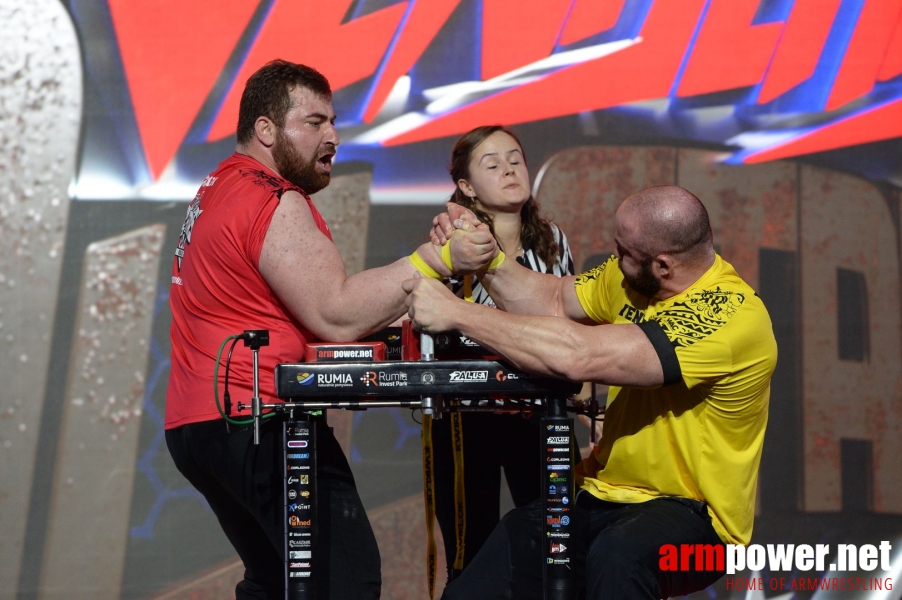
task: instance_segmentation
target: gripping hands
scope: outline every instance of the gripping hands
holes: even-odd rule
[[[430,234],[432,244],[424,244],[411,256],[411,260],[420,272],[428,277],[437,278],[447,277],[452,274],[464,275],[496,267],[503,260],[503,256],[488,226],[480,222],[471,211],[456,204],[448,203],[448,212],[442,213],[433,219],[433,228]]]
[[[455,203],[447,203],[447,212],[441,213],[433,219],[433,228],[430,234],[433,245],[442,246],[443,263],[455,274],[468,274],[497,267],[501,262],[504,256],[486,224],[481,223],[472,211]]]
[[[440,214],[433,219],[433,228],[430,234],[431,243],[422,245],[410,258],[422,275],[428,277],[404,281],[403,287],[408,296],[406,303],[408,314],[418,329],[428,332],[444,331],[454,327],[454,314],[460,300],[438,281],[431,281],[427,278],[440,279],[451,274],[464,275],[496,268],[505,258],[487,225],[480,222],[473,212],[455,203],[448,203],[446,212]]]

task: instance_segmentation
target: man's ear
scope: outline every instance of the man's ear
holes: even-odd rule
[[[457,183],[459,189],[467,196],[471,198],[474,198],[476,194],[473,188],[466,179],[460,178]]]
[[[663,279],[673,278],[675,261],[672,256],[665,254],[656,256],[653,260],[652,265],[653,271],[658,278]]]
[[[260,116],[255,122],[255,133],[257,138],[261,144],[268,148],[274,144],[276,139],[276,126],[268,117]]]

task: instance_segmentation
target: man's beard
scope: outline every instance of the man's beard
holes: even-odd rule
[[[641,261],[638,273],[634,276],[629,275],[621,269],[624,279],[630,288],[639,293],[652,299],[659,292],[661,285],[660,279],[655,276],[651,267],[653,261],[653,257],[649,257]]]
[[[277,170],[282,177],[300,188],[310,196],[329,185],[330,181],[330,173],[321,173],[316,170],[316,164],[319,157],[315,155],[310,161],[306,161],[294,147],[281,129],[277,127],[276,141],[272,149],[272,154]]]

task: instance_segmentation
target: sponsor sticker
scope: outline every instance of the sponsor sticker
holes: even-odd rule
[[[546,517],[546,524],[554,527],[558,527],[562,524],[561,521],[562,517],[558,516],[548,515]]]
[[[450,375],[450,382],[488,382],[488,371],[453,371]]]
[[[317,386],[324,388],[335,388],[352,387],[353,383],[352,376],[348,373],[321,373],[317,375]]]
[[[357,349],[343,349],[329,350],[317,349],[317,359],[331,359],[335,360],[350,359],[372,359],[374,355],[372,348],[361,348]]]
[[[407,373],[396,372],[368,371],[361,377],[361,381],[364,382],[367,387],[371,385],[379,387],[403,387],[408,385]]]
[[[460,344],[464,346],[473,347],[479,347],[479,344],[460,334],[459,338]]]

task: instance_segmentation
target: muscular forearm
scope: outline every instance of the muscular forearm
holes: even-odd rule
[[[562,296],[562,279],[555,276],[539,273],[523,267],[510,257],[498,268],[487,272],[479,280],[498,306],[511,313],[551,316],[564,316]]]
[[[456,329],[468,337],[504,357],[520,369],[527,372],[577,381],[585,380],[591,369],[580,349],[580,338],[576,329],[577,325],[561,318],[530,316],[506,313],[486,306],[460,303],[454,305],[455,313],[453,320]]]
[[[609,385],[649,387],[660,385],[663,381],[663,373],[660,361],[647,337],[634,325],[605,325],[590,327],[562,318],[510,314],[488,307],[459,302],[453,304],[452,327],[468,337],[503,356],[523,371],[575,381],[594,381]]]

